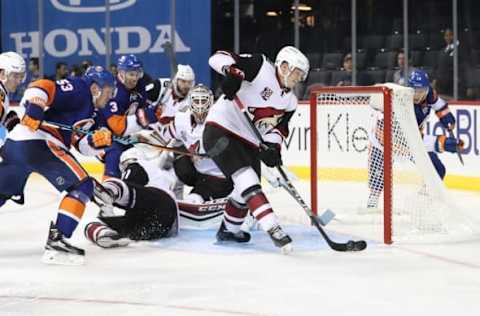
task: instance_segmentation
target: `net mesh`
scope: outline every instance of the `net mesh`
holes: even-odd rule
[[[451,233],[464,235],[472,232],[466,225],[466,220],[457,214],[452,217],[452,212],[456,210],[430,160],[430,153],[426,152],[413,110],[413,89],[388,84],[377,87],[357,88],[338,87],[315,91],[316,124],[312,131],[316,135],[317,153],[317,174],[318,188],[312,197],[318,204],[318,209],[327,208],[335,208],[343,222],[361,224],[371,227],[374,234],[385,233],[394,240],[437,240]],[[388,129],[384,115],[390,115],[391,121]],[[384,161],[391,161],[391,186],[389,186],[389,163]],[[384,225],[389,216],[391,216],[391,225]],[[387,141],[391,141],[391,146],[386,146]]]

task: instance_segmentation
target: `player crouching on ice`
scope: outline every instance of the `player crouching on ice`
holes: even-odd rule
[[[417,123],[423,138],[423,142],[432,163],[439,177],[443,180],[446,173],[446,168],[436,153],[446,152],[455,153],[462,151],[464,144],[462,140],[453,137],[453,132],[455,125],[455,119],[453,115],[450,111],[447,102],[438,96],[436,91],[431,87],[428,75],[424,70],[414,70],[410,75],[408,81],[408,86],[414,89],[414,111]],[[383,190],[383,152],[380,148],[384,145],[380,146],[373,146],[370,156],[369,161],[371,165],[369,169],[368,180],[370,191],[367,208],[372,209],[377,208],[379,197]],[[430,114],[433,109],[443,127],[448,131],[450,137],[443,135],[423,135],[423,130]]]
[[[291,251],[291,238],[283,231],[273,210],[261,187],[260,180],[260,160],[271,168],[282,164],[280,152],[282,141],[288,134],[288,124],[296,109],[298,101],[292,90],[298,82],[304,81],[309,71],[309,60],[297,49],[287,45],[278,52],[274,66],[263,54],[243,55],[222,51],[216,52],[209,60],[210,67],[226,77],[222,84],[223,95],[215,103],[207,116],[203,142],[206,150],[210,152],[221,139],[228,139],[228,146],[221,152],[212,158],[224,175],[233,180],[234,187],[225,211],[223,220],[217,234],[217,241],[249,242],[251,234],[239,230],[249,210],[258,222],[261,229],[267,232],[274,244],[284,252]],[[265,143],[261,147],[259,141],[246,120],[238,105],[239,100],[246,106],[253,121],[263,137]]]
[[[178,211],[180,227],[206,228],[218,225],[226,205],[226,198],[234,188],[230,180],[226,179],[210,158],[195,156],[177,155],[174,162],[175,176],[159,167],[162,156],[149,157],[142,147],[135,147],[123,153],[121,159],[122,180],[110,179],[104,182],[103,186],[97,186],[96,197],[101,205],[100,222],[92,222],[86,226],[85,234],[88,239],[100,247],[107,248],[126,246],[130,240],[153,240],[176,235],[177,229],[176,220]],[[169,143],[173,142],[194,154],[205,154],[201,140],[204,127],[204,121],[213,102],[213,94],[208,87],[200,84],[193,88],[189,95],[189,109],[185,112],[176,112],[172,121],[165,128],[152,132],[162,139],[162,143]],[[175,202],[171,188],[176,179],[175,175],[193,189],[184,200]],[[123,210],[125,214],[118,215],[111,209],[115,207]],[[132,195],[136,199],[129,199]]]
[[[66,238],[70,238],[83,215],[86,203],[92,198],[94,189],[93,181],[70,152],[71,145],[76,145],[80,152],[93,151],[97,148],[103,148],[111,144],[111,133],[104,129],[96,130],[86,137],[81,137],[70,130],[57,129],[47,122],[87,128],[94,126],[94,109],[103,107],[113,95],[115,83],[113,75],[101,67],[89,67],[83,78],[59,80],[55,82],[43,79],[31,83],[24,95],[20,104],[25,107],[25,113],[21,121],[9,134],[1,152],[0,173],[0,206],[10,199],[23,205],[23,192],[27,179],[32,172],[37,172],[43,176],[60,192],[67,191],[60,203],[56,222],[51,224],[43,258],[44,263],[67,264],[81,264],[84,260],[84,250],[71,245]],[[20,195],[19,199],[13,198]]]

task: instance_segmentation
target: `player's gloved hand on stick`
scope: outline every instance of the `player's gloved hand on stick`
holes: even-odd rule
[[[455,125],[455,118],[451,112],[447,109],[446,111],[440,111],[436,113],[443,127],[450,131],[454,129]]]
[[[233,65],[224,67],[223,71],[225,75],[225,78],[222,83],[221,87],[224,94],[227,99],[232,100],[240,88],[241,84],[245,77],[244,72]]]
[[[25,109],[26,107],[25,113],[21,121],[21,123],[29,128],[34,131],[38,130],[44,118],[44,111],[42,107],[36,104],[27,101],[25,104]]]
[[[152,124],[159,121],[162,113],[162,108],[159,104],[155,105],[152,104],[145,107],[141,107],[137,109],[136,114],[138,124],[144,128],[148,127],[149,124]]]
[[[19,122],[20,124],[20,120],[16,112],[12,110],[6,115],[6,117],[4,123],[5,128],[10,132]]]
[[[435,144],[435,150],[440,153],[447,151],[448,152],[455,153],[458,151],[462,151],[464,147],[464,143],[461,139],[457,139],[452,137],[447,137],[443,135],[439,135]]]
[[[267,142],[265,142],[260,145],[259,154],[259,158],[269,167],[275,167],[281,165],[282,165],[281,152],[280,147],[278,144]]]
[[[102,129],[95,130],[92,134],[88,135],[87,139],[89,144],[93,147],[97,149],[101,149],[112,145],[112,134],[110,130],[106,128],[100,128]]]

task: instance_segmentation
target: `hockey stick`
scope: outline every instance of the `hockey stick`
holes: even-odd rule
[[[179,154],[193,157],[197,157],[208,158],[217,155],[227,147],[228,143],[228,139],[224,138],[219,139],[213,148],[206,154],[197,154],[182,150],[160,145],[149,142],[148,139],[141,135],[134,135],[122,137],[118,136],[112,135],[112,140],[121,144],[126,145],[144,144],[163,150]],[[79,134],[88,135],[92,135],[93,132],[82,128],[70,126],[70,125],[55,122],[45,121],[41,124],[51,127],[74,132]]]
[[[457,145],[457,150],[456,152],[459,159],[462,165],[464,165],[463,157],[462,156],[460,150],[460,149]],[[457,140],[454,135],[453,131],[452,130],[448,130],[449,136],[450,137],[455,139],[455,141]]]
[[[281,166],[277,166],[278,171],[284,180],[289,189],[288,191],[292,196],[300,205],[309,217],[312,223],[317,229],[330,247],[332,249],[336,251],[360,251],[365,250],[367,246],[366,242],[362,240],[356,241],[350,240],[345,243],[341,243],[331,240],[320,224],[318,220],[311,209],[304,201],[296,189],[290,181]],[[244,115],[244,116],[252,130],[255,135],[259,141],[261,146],[265,146],[263,142],[263,138],[246,111],[247,109],[238,97],[239,96],[235,96],[234,101]]]

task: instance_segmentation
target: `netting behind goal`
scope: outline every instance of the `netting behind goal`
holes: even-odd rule
[[[413,89],[392,84],[368,87],[328,87],[313,92],[310,99],[311,141],[311,195],[312,207],[315,211],[330,208],[339,214],[340,220],[347,224],[360,225],[370,228],[378,239],[383,232],[383,241],[388,244],[396,240],[436,240],[455,232],[463,235],[471,232],[457,211],[434,168],[425,149],[413,110]]]

